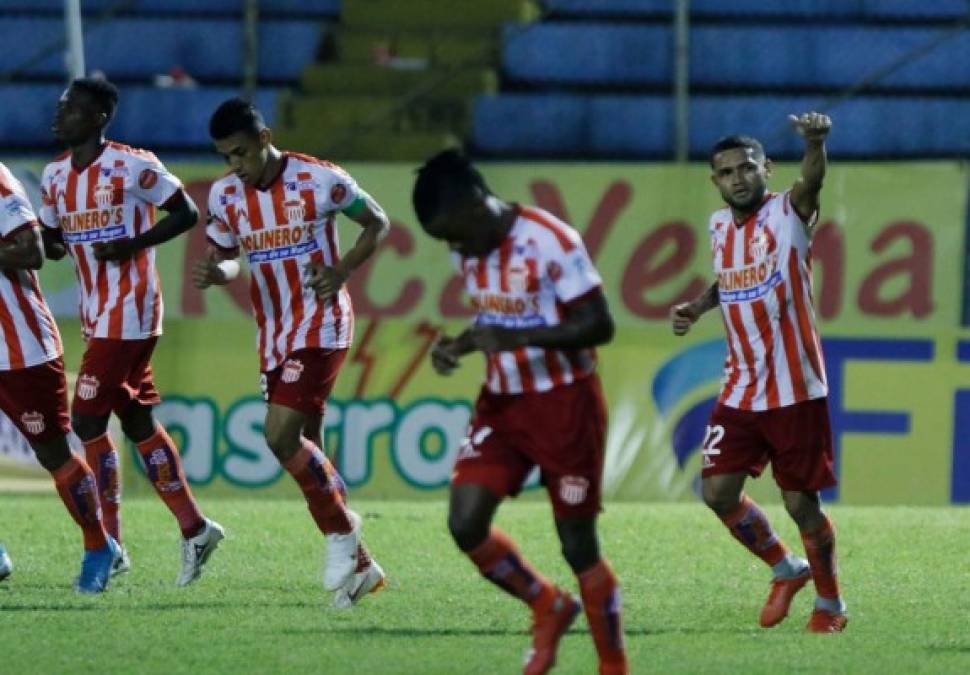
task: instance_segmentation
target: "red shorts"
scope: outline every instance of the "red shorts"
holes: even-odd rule
[[[702,477],[714,475],[745,472],[754,477],[760,476],[766,465],[771,462],[774,479],[781,489],[792,491],[816,491],[837,485],[834,469],[833,445],[827,399],[820,398],[766,411],[745,411],[718,404],[713,410],[704,443]]]
[[[475,484],[484,486],[499,498],[517,494],[534,466],[538,465],[557,518],[592,517],[601,509],[601,482],[604,458],[607,414],[599,378],[594,374],[579,381],[540,393],[501,395],[483,389],[477,402],[467,438],[463,441],[451,480],[452,485]]]
[[[0,407],[30,443],[48,441],[68,433],[71,429],[67,400],[67,385],[62,357],[58,357],[50,361],[27,368],[0,371]]]
[[[330,350],[317,348],[307,348],[291,352],[280,366],[270,371],[263,372],[261,378],[261,386],[266,403],[281,405],[298,411],[310,417],[323,415],[326,402],[334,386],[338,372],[347,354],[347,349]]]
[[[109,415],[113,411],[119,415],[133,400],[144,406],[152,406],[162,402],[154,383],[150,360],[157,341],[157,336],[140,340],[127,340],[100,338],[90,338],[79,369],[72,406],[73,413],[87,416],[102,417]]]

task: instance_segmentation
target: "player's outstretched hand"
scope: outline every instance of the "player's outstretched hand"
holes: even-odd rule
[[[431,358],[432,364],[436,372],[442,375],[449,375],[459,366],[459,356],[457,348],[458,340],[454,338],[442,335],[434,344],[431,351]]]
[[[206,257],[206,258],[195,261],[192,268],[192,281],[194,286],[200,290],[205,289],[212,285],[221,285],[226,283],[225,275],[213,258]]]
[[[131,245],[131,241],[128,237],[105,242],[97,242],[93,244],[93,249],[95,258],[100,261],[112,261],[119,262],[129,259],[135,252],[135,248]]]
[[[670,311],[670,317],[673,331],[675,335],[680,336],[686,335],[689,331],[692,325],[698,320],[699,316],[690,303],[682,303],[672,307]]]
[[[317,296],[324,299],[336,294],[347,280],[348,274],[338,266],[329,267],[321,264],[310,263],[305,266],[306,280],[303,284],[308,288],[313,289]]]
[[[789,121],[798,133],[807,140],[811,140],[820,141],[826,138],[831,129],[832,123],[830,117],[824,114],[816,112],[810,112],[797,116],[792,114],[788,116]]]

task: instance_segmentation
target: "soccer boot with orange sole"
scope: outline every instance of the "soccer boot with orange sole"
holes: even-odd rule
[[[815,608],[806,627],[806,631],[813,633],[818,633],[825,634],[842,632],[845,628],[848,622],[846,614],[831,612],[825,609]]]
[[[760,625],[765,628],[772,627],[780,623],[787,617],[793,598],[807,583],[811,578],[811,571],[806,567],[804,571],[797,576],[788,578],[777,578],[772,580],[769,595],[761,612],[759,620]]]
[[[557,589],[555,597],[548,608],[534,615],[532,630],[533,641],[525,656],[524,675],[543,675],[549,672],[555,663],[557,650],[560,640],[576,618],[582,608],[580,601],[570,593]]]

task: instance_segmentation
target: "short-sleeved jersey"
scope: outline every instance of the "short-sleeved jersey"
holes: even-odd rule
[[[813,304],[810,243],[805,224],[790,202],[790,192],[768,194],[759,210],[742,223],[734,222],[730,208],[719,209],[711,217],[709,227],[711,238],[714,270],[718,281],[719,300],[726,331],[728,351],[719,402],[737,409],[758,411],[781,407],[827,395],[823,357],[815,320]]]
[[[476,314],[475,325],[495,325],[510,328],[522,328],[559,325],[568,304],[601,291],[602,283],[579,235],[574,229],[551,214],[536,208],[516,206],[517,217],[507,236],[500,246],[484,257],[464,257],[453,253],[453,259],[463,279]],[[496,394],[512,394],[547,391],[555,387],[573,382],[590,375],[595,370],[596,358],[594,349],[566,350],[528,347],[486,355],[486,387]]]
[[[74,262],[80,290],[80,316],[85,337],[120,339],[143,339],[161,334],[163,307],[160,281],[156,269],[154,248],[140,250],[130,259],[119,262],[100,262],[94,256],[94,243],[137,236],[154,225],[156,207],[164,204],[182,187],[180,181],[166,169],[152,153],[108,141],[98,157],[85,168],[78,170],[72,164],[68,152],[46,166],[42,178],[43,204],[40,215],[43,226],[61,229],[65,244]]]
[[[309,156],[288,152],[283,154],[283,167],[278,177],[264,190],[247,185],[234,175],[227,175],[213,184],[209,195],[207,237],[211,244],[229,254],[245,253],[250,271],[250,295],[257,326],[257,340],[262,372],[273,370],[294,350],[306,348],[338,349],[350,347],[353,333],[353,314],[350,298],[345,288],[324,301],[304,285],[307,264],[316,263],[332,266],[339,262],[339,246],[335,218],[337,212],[353,204],[361,193],[352,177],[335,165]]]
[[[5,269],[0,271],[0,330],[4,339],[0,343],[0,370],[13,370],[31,367],[52,360],[62,354],[62,345],[57,327],[42,294],[36,273],[32,270]],[[9,242],[21,231],[35,227],[37,220],[22,185],[4,165],[0,162],[0,241]]]

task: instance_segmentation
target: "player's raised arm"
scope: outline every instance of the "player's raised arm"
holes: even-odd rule
[[[670,309],[670,317],[674,334],[678,336],[682,336],[688,333],[692,325],[699,320],[702,315],[720,304],[718,286],[716,281],[701,294],[691,302],[676,305]]]
[[[379,243],[386,235],[390,227],[389,220],[381,206],[367,192],[361,191],[357,199],[341,212],[349,218],[359,224],[363,229],[353,247],[347,251],[339,263],[331,267],[316,265],[309,267],[306,287],[313,288],[319,297],[328,297],[338,292],[353,271],[366,261],[375,251]]]
[[[12,237],[3,240],[0,244],[0,268],[5,270],[28,269],[36,270],[42,267],[44,257],[41,236],[36,225],[28,225],[14,233]]]
[[[122,239],[94,244],[94,255],[99,260],[123,260],[129,258],[140,250],[162,244],[180,235],[193,227],[199,219],[199,211],[194,202],[183,189],[179,188],[161,207],[168,214],[146,231],[130,239]]]
[[[795,182],[791,190],[791,203],[803,221],[808,224],[813,223],[819,207],[819,194],[821,190],[826,170],[826,157],[825,140],[831,128],[832,122],[828,116],[817,112],[809,112],[798,116],[790,115],[789,120],[796,131],[805,139],[805,152],[801,166],[801,175]]]

